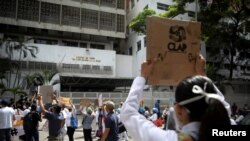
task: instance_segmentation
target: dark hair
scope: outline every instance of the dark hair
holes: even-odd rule
[[[37,106],[34,104],[32,104],[31,107],[31,111],[36,111],[37,110]]]
[[[207,137],[211,136],[211,131],[209,130],[213,127],[220,126],[226,126],[230,125],[230,120],[227,111],[224,106],[219,100],[215,99],[210,99],[207,103],[203,97],[202,99],[189,103],[185,105],[182,105],[190,111],[189,116],[191,121],[200,121],[201,123],[199,135],[199,140],[205,141],[210,139]],[[175,95],[176,103],[195,97],[199,96],[191,91],[194,85],[197,85],[202,88],[204,92],[211,93],[217,93],[217,92],[213,83],[208,77],[202,76],[192,76],[194,77],[189,77],[180,82],[176,89]]]
[[[57,104],[53,106],[54,112],[58,114],[61,112],[62,108],[62,106],[58,104]]]

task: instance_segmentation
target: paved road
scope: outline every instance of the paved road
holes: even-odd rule
[[[79,125],[80,124],[78,128],[76,130],[74,134],[74,141],[84,141],[83,132],[83,130],[81,126],[80,127],[82,118],[81,116],[78,116],[79,123],[78,121]],[[43,126],[46,120],[44,118],[43,121],[38,125],[40,126],[39,129],[39,140],[42,141],[47,141],[48,132],[45,128],[45,130],[42,130],[42,126]],[[93,130],[92,133],[93,141],[98,141],[99,138],[96,138]],[[68,138],[67,134],[64,138],[64,141],[69,141]],[[94,122],[93,120],[92,129],[95,129],[96,128]],[[14,141],[19,141],[18,137],[16,137],[15,136]],[[131,141],[133,140],[128,140]]]

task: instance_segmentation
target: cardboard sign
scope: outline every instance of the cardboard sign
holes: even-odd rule
[[[41,94],[43,98],[43,102],[46,103],[52,103],[53,90],[53,86],[49,85],[45,85],[43,86],[39,86],[38,89],[38,94]]]
[[[70,100],[71,102],[71,99],[66,97],[62,97],[60,95],[57,99],[60,104],[63,104],[68,107],[71,107]]]
[[[82,99],[80,103],[80,105],[84,106],[88,106],[92,103],[91,100],[87,99]]]
[[[149,78],[149,85],[155,85],[176,86],[179,82],[188,76],[192,76],[192,75],[196,74],[195,68],[196,58],[200,51],[201,25],[199,22],[183,21],[173,20],[165,18],[155,17],[148,17],[147,22],[147,60],[158,57],[159,61],[155,65],[154,69],[151,76]]]

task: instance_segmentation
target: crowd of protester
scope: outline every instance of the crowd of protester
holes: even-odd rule
[[[115,110],[115,104],[111,101],[104,102],[103,106],[95,106],[91,104],[87,106],[81,106],[81,108],[77,110],[74,104],[70,102],[70,106],[67,106],[59,104],[55,95],[53,99],[58,103],[51,106],[44,105],[41,95],[30,98],[22,96],[15,103],[13,99],[7,100],[3,99],[1,100],[0,119],[0,141],[7,141],[11,140],[12,136],[16,136],[18,131],[13,131],[14,129],[15,121],[19,120],[23,120],[23,134],[19,135],[19,140],[30,141],[39,141],[39,122],[46,120],[44,127],[47,125],[48,131],[48,141],[62,141],[68,136],[68,141],[74,141],[74,133],[77,128],[81,128],[80,124],[76,127],[72,126],[72,117],[78,118],[81,121],[84,139],[86,141],[91,141],[95,138],[98,138],[102,141],[121,141],[123,140],[128,141],[130,137],[120,118],[120,114],[122,110],[123,102],[121,102]],[[165,106],[160,113],[161,109],[160,101],[156,100],[154,107],[150,110],[149,106],[145,106],[142,99],[137,112],[147,120],[153,123],[155,126],[164,130],[178,130],[181,128],[176,125],[175,115],[173,106],[165,105]],[[234,102],[231,106],[231,120],[235,121],[236,124],[239,124],[249,110],[247,103],[240,109]],[[78,110],[81,114],[77,116]],[[29,123],[29,119],[31,119],[32,124]],[[96,128],[92,128],[94,123]]]

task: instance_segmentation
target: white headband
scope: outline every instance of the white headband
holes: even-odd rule
[[[225,97],[220,96],[222,95],[211,93],[206,93],[200,86],[196,85],[194,85],[192,89],[192,91],[194,94],[198,94],[201,96],[197,96],[183,101],[179,102],[179,105],[183,105],[181,106],[188,104],[199,100],[205,97],[206,104],[207,103],[209,103],[209,101],[211,98],[216,99],[222,102],[223,104],[224,98]],[[206,84],[205,82],[204,89],[206,89]]]

